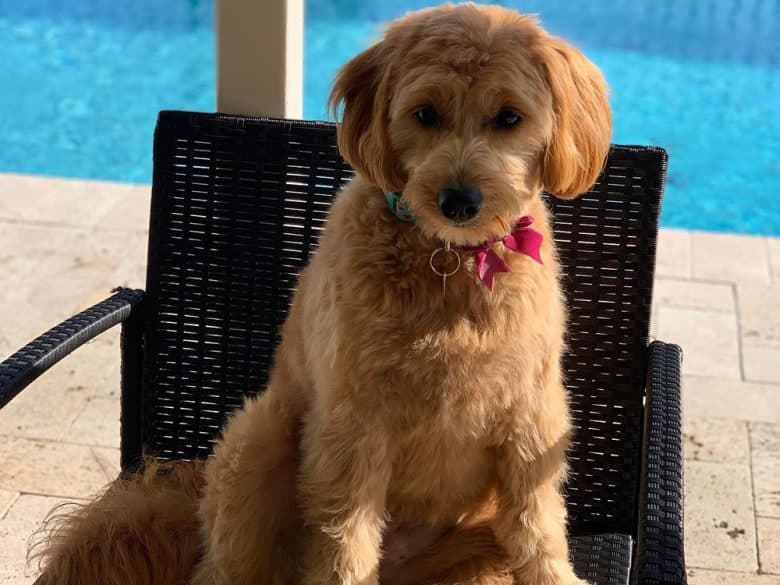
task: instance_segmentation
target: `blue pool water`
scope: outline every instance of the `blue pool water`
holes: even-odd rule
[[[611,86],[615,126],[613,142],[662,145],[670,151],[670,173],[662,220],[664,226],[780,235],[780,3],[776,0],[592,0],[583,3],[566,0],[510,0],[500,3],[540,15],[546,28],[578,44],[603,70]],[[213,15],[212,0],[0,0],[0,171],[143,182],[150,180],[152,130],[157,110],[166,108],[211,111],[215,108]],[[382,22],[431,2],[416,0],[306,0],[305,117],[322,118],[329,85],[338,66],[379,36]]]

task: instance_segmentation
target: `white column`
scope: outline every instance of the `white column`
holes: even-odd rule
[[[217,49],[217,108],[219,112],[293,118],[302,118],[303,58],[303,0],[215,0]]]

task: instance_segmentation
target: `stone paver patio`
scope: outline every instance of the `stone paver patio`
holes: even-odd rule
[[[691,585],[780,585],[780,240],[664,229],[660,236],[652,329],[655,336],[684,346],[684,402],[687,566]],[[59,321],[105,297],[117,285],[143,287],[149,198],[149,187],[0,174],[0,359]],[[31,584],[35,567],[24,568],[27,539],[49,509],[62,501],[88,497],[116,475],[118,469],[119,363],[118,329],[100,337],[63,361],[0,412],[0,584]]]

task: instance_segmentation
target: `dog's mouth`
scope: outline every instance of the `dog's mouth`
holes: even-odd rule
[[[510,225],[516,220],[519,214],[511,218],[495,214],[491,217],[481,213],[470,219],[458,221],[454,221],[436,217],[421,215],[417,225],[430,237],[443,242],[448,242],[456,246],[472,246],[479,245],[486,241],[493,240],[502,237],[511,231]]]
[[[462,220],[454,220],[449,223],[456,228],[467,229],[480,225],[482,222],[482,220],[478,215],[470,219]]]
[[[497,236],[510,232],[509,224],[512,222],[506,219],[500,214],[494,214],[484,213],[479,213],[472,218],[463,220],[444,220],[442,225],[465,231],[477,231],[492,236]]]
[[[510,233],[512,227],[518,218],[526,214],[526,206],[520,202],[524,200],[519,197],[516,208],[499,210],[490,205],[483,206],[473,217],[451,219],[442,215],[438,206],[428,198],[425,203],[414,206],[414,211],[417,218],[417,225],[428,237],[457,246],[475,246],[487,241],[498,239]]]

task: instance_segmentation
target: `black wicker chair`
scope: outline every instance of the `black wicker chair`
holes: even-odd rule
[[[262,390],[296,276],[318,241],[334,194],[353,174],[337,152],[333,124],[163,111],[155,133],[153,190],[146,291],[125,289],[49,331],[0,364],[0,408],[57,361],[89,339],[121,322],[122,375],[121,454],[123,470],[135,469],[143,454],[169,459],[206,458],[227,414],[241,403],[242,394]],[[659,342],[647,343],[658,217],[667,159],[662,149],[614,146],[602,176],[591,192],[574,201],[550,200],[570,310],[569,349],[565,366],[577,429],[571,452],[571,477],[567,489],[573,561],[579,574],[597,584],[684,584],[680,379],[680,348]]]

